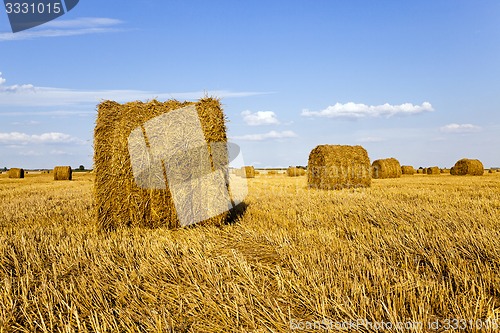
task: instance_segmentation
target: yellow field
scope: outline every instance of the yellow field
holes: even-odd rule
[[[462,332],[500,332],[500,172],[479,177],[441,175],[437,176],[417,175],[393,179],[373,180],[371,188],[335,191],[307,190],[305,177],[259,176],[250,180],[246,211],[231,224],[223,227],[194,227],[176,230],[156,229],[128,229],[102,234],[95,229],[92,196],[93,175],[75,173],[72,182],[54,182],[51,175],[27,175],[27,179],[9,179],[0,174],[0,332],[258,332],[317,331],[328,328],[332,331],[348,331],[345,325],[351,325],[351,331],[380,331],[381,324],[400,332],[440,332],[444,328],[454,328]]]

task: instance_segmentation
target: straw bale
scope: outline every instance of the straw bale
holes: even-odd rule
[[[401,168],[402,174],[409,175],[413,175],[417,172],[416,171],[413,166],[401,166]]]
[[[286,174],[287,176],[292,177],[302,176],[306,174],[306,172],[303,168],[293,167],[289,167],[288,169],[287,167]]]
[[[253,166],[245,166],[241,167],[241,177],[248,178],[254,178],[255,176],[255,170]]]
[[[308,163],[308,170],[307,175],[309,187],[323,189],[337,189],[355,187],[368,187],[371,185],[370,162],[367,152],[363,147],[359,146],[337,145],[319,145],[310,152]]]
[[[55,166],[53,170],[54,180],[72,180],[72,170],[70,166]]]
[[[16,179],[24,178],[25,174],[25,173],[24,169],[20,168],[10,168],[8,174],[9,178],[18,178]]]
[[[483,175],[484,173],[484,167],[481,161],[480,161],[476,159],[471,159],[463,158],[455,163],[454,167],[452,168],[453,172],[452,174],[455,175]]]
[[[429,175],[440,175],[441,172],[439,167],[435,166],[431,167],[428,167],[426,170],[426,174]]]
[[[216,147],[219,142],[224,145],[227,141],[224,115],[219,100],[214,98],[205,98],[195,102],[171,100],[163,102],[155,100],[144,102],[139,101],[120,104],[113,101],[104,101],[98,105],[98,115],[94,132],[94,159],[95,181],[94,191],[98,225],[101,230],[108,230],[124,226],[161,227],[174,228],[196,222],[199,216],[214,216],[204,220],[202,224],[221,225],[227,217],[227,211],[220,212],[212,207],[220,207],[221,200],[226,200],[229,185],[228,160],[227,150]],[[144,155],[143,159],[148,169],[142,170],[143,164],[138,165],[135,156]],[[156,163],[152,154],[155,148],[155,154],[168,154],[166,158],[161,157],[161,161]],[[174,122],[165,127],[166,116],[177,115]],[[214,182],[220,185],[217,191],[207,191]],[[193,131],[201,125],[203,134]],[[131,141],[130,137],[139,138],[143,141]],[[134,169],[145,171],[134,175]],[[177,210],[188,213],[178,215]],[[176,196],[186,200],[175,200]],[[161,147],[170,147],[167,151]],[[210,164],[204,163],[209,158]],[[193,115],[193,107],[197,115]]]
[[[376,179],[392,178],[396,178],[401,177],[402,171],[400,164],[398,160],[394,158],[383,159],[375,160],[372,164],[372,177]]]

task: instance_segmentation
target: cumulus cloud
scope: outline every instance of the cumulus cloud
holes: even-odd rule
[[[91,34],[124,31],[121,29],[116,28],[116,26],[122,23],[120,20],[108,18],[91,18],[81,18],[70,20],[58,20],[46,23],[38,29],[32,29],[14,33],[0,33],[0,42],[31,39],[47,37],[56,37],[71,36]]]
[[[260,141],[276,139],[280,139],[297,137],[297,133],[296,135],[293,131],[283,131],[279,132],[274,130],[269,132],[261,134],[251,134],[240,136],[236,136],[231,138],[237,140],[252,141]]]
[[[2,77],[2,72],[0,72],[0,85],[1,85],[7,81]]]
[[[277,118],[276,114],[272,111],[258,111],[254,113],[251,113],[253,112],[246,110],[248,111],[243,111],[241,114],[245,123],[251,126],[280,124],[278,123],[280,123]]]
[[[369,105],[349,102],[344,104],[340,103],[336,103],[336,104],[320,111],[311,111],[307,109],[302,110],[301,115],[307,117],[345,118],[350,119],[357,119],[371,117],[391,117],[397,115],[411,115],[435,111],[429,102],[425,102],[420,105],[414,105],[411,103],[405,103],[398,105],[393,105],[386,103],[382,105]]]
[[[453,123],[440,127],[440,131],[444,133],[468,133],[477,132],[481,130],[481,128],[482,127],[471,124],[460,124]]]
[[[0,144],[19,145],[34,144],[57,143],[74,143],[83,144],[84,141],[67,134],[56,132],[52,132],[40,134],[28,134],[19,132],[15,132],[5,133],[0,132]]]

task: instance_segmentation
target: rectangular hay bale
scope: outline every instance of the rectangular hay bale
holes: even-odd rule
[[[219,100],[214,98],[205,98],[195,102],[171,100],[163,102],[155,100],[146,103],[138,101],[121,104],[111,101],[104,101],[98,105],[98,114],[94,134],[94,148],[95,182],[94,191],[97,213],[97,222],[100,229],[107,230],[125,226],[158,227],[176,228],[183,225],[180,220],[187,221],[202,216],[210,216],[202,224],[219,225],[226,220],[228,205],[220,200],[226,199],[229,183],[227,150],[216,148],[219,143],[225,144],[227,140],[224,114]],[[220,186],[221,193],[205,190],[214,183]],[[166,129],[163,120],[174,114],[178,114]],[[197,117],[183,117],[189,114],[186,110],[195,107]],[[197,134],[192,124],[201,124],[202,134]],[[161,154],[168,156],[159,163],[154,159]],[[210,204],[218,200],[217,207],[213,208]],[[209,159],[209,164],[199,162]],[[166,150],[161,147],[175,147]],[[178,215],[178,210],[182,212],[182,216]],[[175,197],[183,200],[174,201]],[[182,140],[187,136],[190,140]]]

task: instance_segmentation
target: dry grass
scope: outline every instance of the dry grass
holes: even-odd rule
[[[468,320],[500,320],[500,173],[482,177],[413,177],[373,180],[371,188],[349,189],[334,191],[307,189],[306,177],[265,177],[250,179],[246,211],[231,224],[220,227],[209,226],[173,230],[132,228],[103,233],[96,230],[92,196],[93,174],[75,174],[71,183],[53,182],[51,175],[29,175],[23,182],[0,175],[0,332],[290,332],[290,322],[331,320],[336,321],[354,321],[365,318],[372,322],[420,322],[426,325],[437,320],[460,318]],[[411,332],[437,332],[426,329],[418,329]]]

